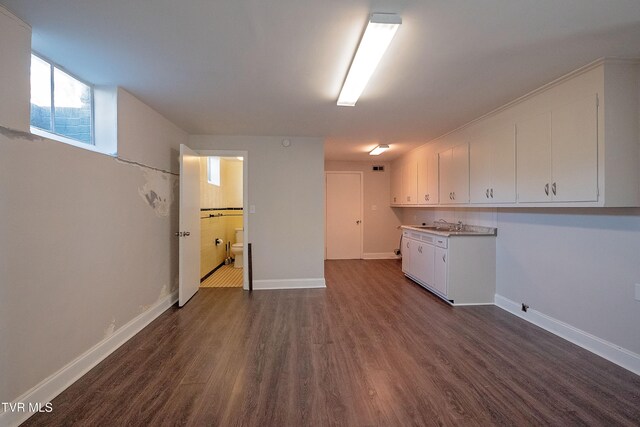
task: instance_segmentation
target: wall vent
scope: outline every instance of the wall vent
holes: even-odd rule
[[[384,166],[382,165],[373,165],[372,168],[373,171],[384,171]]]

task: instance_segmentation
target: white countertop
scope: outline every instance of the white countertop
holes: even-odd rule
[[[453,236],[497,236],[497,228],[476,226],[468,225],[464,225],[462,231],[452,231],[445,229],[438,229],[431,225],[427,226],[417,225],[402,225],[400,229],[404,229],[448,237]]]

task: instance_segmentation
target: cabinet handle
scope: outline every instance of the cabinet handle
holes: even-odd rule
[[[407,242],[406,245],[407,248],[409,248],[409,242]]]
[[[452,194],[450,191],[449,196],[450,200],[452,200]]]
[[[454,191],[453,194],[453,200],[455,200],[456,196]]]
[[[397,201],[397,197],[394,197],[393,200],[395,203]]]
[[[494,197],[493,194],[493,188],[491,188],[490,191],[490,197],[493,198]]]
[[[444,263],[445,261],[446,263],[446,254],[443,254],[442,258]]]
[[[489,198],[489,190],[487,187],[486,192],[486,198]]]
[[[555,181],[552,185],[552,191],[553,195],[556,195],[556,190],[557,188],[556,183]]]
[[[425,201],[429,201],[429,195],[427,194],[426,193],[424,197]]]
[[[356,220],[356,224],[358,224],[358,226],[361,222],[361,220]]]
[[[549,184],[547,183],[544,188],[545,193],[548,197],[549,193]]]
[[[422,246],[419,246],[418,248],[418,252],[421,253],[422,253]]]

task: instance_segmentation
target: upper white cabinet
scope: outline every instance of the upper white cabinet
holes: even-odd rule
[[[601,60],[572,73],[524,96],[428,144],[395,163],[401,164],[410,158],[416,161],[417,185],[416,202],[406,203],[417,207],[435,199],[431,186],[435,181],[428,158],[417,158],[415,153],[420,151],[438,153],[438,190],[438,205],[470,204],[512,207],[640,207],[640,69],[640,61],[618,60]]]
[[[408,204],[410,205],[417,204],[417,161],[413,159],[409,159],[403,166],[402,181],[402,193],[403,195],[402,204]]]
[[[439,152],[439,171],[440,175],[439,190],[439,200],[440,204],[463,204],[469,202],[469,145],[465,143],[453,147],[443,152]]]
[[[552,109],[548,112],[521,120],[517,125],[517,163],[518,201],[522,203],[557,202],[594,202],[598,200],[598,97],[594,94]]]
[[[510,203],[516,202],[516,189],[515,126],[511,125],[502,127],[491,131],[469,143],[469,150],[470,202],[479,204]]]
[[[438,157],[437,153],[423,151],[419,154],[417,166],[418,188],[418,192],[417,203],[421,205],[438,205],[438,180],[439,176],[438,167]]]
[[[390,201],[391,205],[400,205],[402,198],[402,168],[400,163],[396,162],[391,166],[390,179]]]

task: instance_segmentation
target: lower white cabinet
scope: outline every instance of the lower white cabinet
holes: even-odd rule
[[[446,237],[438,234],[404,228],[403,233],[402,269],[405,275],[451,304],[456,305],[494,304],[495,296],[495,235],[454,235]]]

